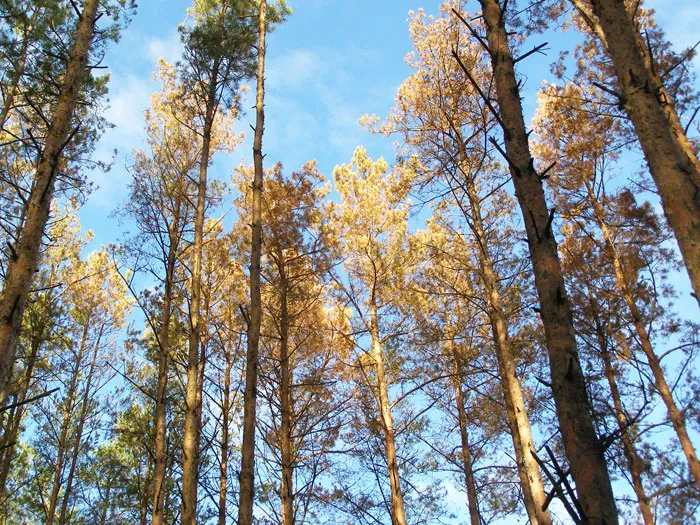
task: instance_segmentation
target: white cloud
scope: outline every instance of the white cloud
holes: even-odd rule
[[[160,57],[164,58],[168,63],[174,63],[181,57],[183,49],[181,40],[178,32],[173,32],[165,38],[159,38],[151,37],[146,39],[146,55],[149,61],[155,65]]]

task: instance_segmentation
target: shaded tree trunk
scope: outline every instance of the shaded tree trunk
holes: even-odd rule
[[[65,483],[65,488],[62,500],[59,518],[59,524],[64,525],[66,521],[69,501],[80,452],[80,448],[86,420],[92,395],[91,390],[94,373],[103,330],[102,326],[95,342],[92,359],[86,381],[85,387],[82,398],[78,426],[72,438],[74,440],[68,476]]]
[[[540,178],[534,169],[522,112],[519,87],[515,75],[514,62],[505,28],[504,15],[497,0],[480,0],[496,88],[496,93],[505,141],[505,149],[518,202],[522,211],[540,304],[540,313],[544,327],[549,357],[553,396],[564,445],[585,517],[592,524],[617,524],[617,513],[603,449],[595,431],[583,373],[579,361],[570,308],[564,285],[556,243],[551,227],[551,219]]]
[[[460,431],[462,463],[465,480],[470,518],[470,525],[481,525],[482,521],[478,506],[478,498],[473,467],[473,463],[471,450],[469,442],[467,413],[464,404],[464,394],[462,389],[463,377],[461,358],[457,350],[453,340],[451,341],[452,351],[452,356],[454,368],[454,384],[458,417],[458,423]]]
[[[0,298],[0,406],[5,404],[16,353],[16,346],[28,294],[39,264],[42,240],[48,219],[55,186],[56,175],[62,160],[62,151],[71,138],[71,124],[80,91],[85,78],[89,51],[93,37],[99,4],[99,0],[85,0],[78,22],[74,40],[57,104],[53,111],[45,145],[39,157],[27,208],[26,217],[16,250],[8,264],[4,286]]]
[[[261,0],[259,6],[258,29],[258,52],[256,102],[256,120],[253,149],[254,163],[253,198],[251,220],[250,304],[248,328],[244,404],[243,436],[240,478],[240,492],[238,525],[253,525],[255,431],[259,342],[262,316],[261,297],[261,279],[260,270],[262,246],[262,212],[263,166],[262,143],[264,127],[264,83],[265,61],[265,37],[267,26],[267,0]]]
[[[293,525],[295,521],[294,516],[293,458],[292,420],[291,397],[291,385],[292,377],[289,352],[289,322],[287,292],[289,286],[284,266],[285,260],[280,256],[279,270],[280,274],[280,412],[281,417],[280,434],[280,448],[282,477],[281,481],[282,511],[282,525]]]
[[[600,308],[595,299],[589,294],[592,309],[594,313],[595,331],[604,367],[604,373],[610,389],[616,419],[620,432],[623,449],[632,481],[633,488],[638,501],[644,524],[651,525],[655,523],[649,500],[642,482],[642,472],[643,464],[635,447],[634,442],[630,434],[629,423],[623,405],[616,378],[617,375],[613,364],[607,336],[598,315]]]

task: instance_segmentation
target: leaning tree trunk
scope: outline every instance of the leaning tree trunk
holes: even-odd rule
[[[675,401],[671,387],[667,383],[661,362],[653,348],[649,333],[644,323],[641,312],[626,279],[623,262],[619,255],[613,236],[605,217],[605,211],[596,196],[590,183],[586,182],[586,188],[593,207],[597,222],[612,260],[617,291],[622,297],[627,305],[641,348],[646,357],[654,379],[654,384],[667,409],[671,422],[680,442],[690,470],[696,484],[700,489],[700,464],[693,444],[688,433],[683,411],[679,409]]]
[[[85,424],[89,411],[92,394],[91,389],[104,327],[104,324],[101,328],[94,346],[93,353],[81,401],[81,407],[78,422],[78,426],[72,438],[74,440],[70,466],[64,489],[59,517],[59,524],[66,524],[69,503],[78,462]]]
[[[551,525],[551,517],[549,511],[545,508],[546,496],[539,466],[534,456],[535,448],[521,386],[517,374],[509,338],[506,317],[498,287],[499,277],[496,273],[490,253],[488,239],[482,219],[481,203],[473,176],[465,171],[466,180],[464,186],[471,210],[472,231],[477,241],[477,256],[480,268],[479,274],[486,293],[487,311],[491,327],[499,371],[499,379],[504,398],[506,414],[512,438],[518,472],[523,493],[524,502],[531,525]],[[462,160],[467,158],[464,143],[460,135],[458,146]]]
[[[39,157],[28,203],[25,221],[15,250],[11,257],[6,271],[4,288],[0,294],[0,406],[5,405],[16,352],[16,344],[29,291],[39,264],[42,241],[48,218],[55,185],[56,175],[63,158],[62,151],[71,138],[71,125],[79,94],[86,76],[88,57],[93,37],[99,4],[99,0],[85,0],[75,33],[75,38],[62,84],[58,101],[51,118],[45,145]]]
[[[238,525],[252,525],[253,521],[255,438],[257,382],[258,359],[262,312],[261,299],[261,283],[262,217],[263,167],[262,142],[264,127],[264,90],[266,17],[267,13],[267,0],[261,0],[259,8],[258,29],[259,33],[257,73],[256,120],[253,149],[254,163],[254,171],[251,225],[250,299],[250,308],[248,328],[244,401],[243,438],[241,453],[240,494]]]
[[[600,349],[600,353],[604,368],[604,373],[610,389],[615,415],[617,421],[624,452],[634,491],[637,498],[644,525],[654,525],[654,519],[649,499],[643,486],[642,477],[643,463],[637,451],[630,433],[629,422],[623,406],[621,397],[616,378],[617,374],[614,368],[607,335],[599,318],[600,307],[598,303],[589,291],[589,299],[594,316],[596,338]]]
[[[604,35],[604,43],[615,67],[621,90],[620,100],[632,122],[659,193],[666,218],[675,235],[688,272],[696,300],[700,301],[700,189],[700,162],[684,130],[671,99],[665,88],[648,49],[630,17],[622,0],[591,0],[595,21],[590,16],[586,19],[596,33]]]
[[[561,434],[582,509],[589,524],[617,524],[617,512],[602,445],[596,434],[582,370],[579,360],[569,302],[565,289],[556,243],[551,226],[552,217],[547,206],[541,180],[535,170],[523,117],[519,86],[516,79],[513,58],[508,42],[503,13],[497,0],[480,0],[482,6],[501,122],[505,140],[505,149],[517,198],[522,212],[540,305],[540,313],[544,327],[550,365],[552,388]]]
[[[70,428],[72,412],[76,401],[77,387],[81,365],[84,354],[86,348],[89,325],[85,323],[79,345],[66,396],[64,411],[57,444],[57,455],[53,473],[52,490],[49,498],[46,521],[46,525],[53,525],[54,520],[57,508],[59,495],[62,484],[61,478],[63,474],[66,453],[68,434]]]
[[[398,465],[396,455],[395,436],[391,411],[391,406],[388,395],[388,387],[385,374],[383,354],[379,332],[377,308],[373,298],[371,306],[370,323],[370,331],[372,351],[377,377],[377,398],[385,441],[385,450],[391,490],[391,516],[393,525],[406,525],[403,497],[401,490]]]

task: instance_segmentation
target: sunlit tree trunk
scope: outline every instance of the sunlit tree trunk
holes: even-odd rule
[[[165,521],[164,508],[164,499],[167,457],[167,437],[166,432],[167,424],[166,420],[168,369],[170,346],[170,324],[172,312],[173,283],[176,258],[176,250],[173,240],[174,236],[171,233],[166,266],[163,303],[158,341],[158,378],[154,414],[154,455],[153,496],[152,525],[163,525]],[[177,216],[173,221],[173,225],[177,225],[180,220]],[[179,203],[176,207],[179,211]]]
[[[23,228],[14,254],[7,267],[4,286],[0,295],[0,406],[5,404],[16,353],[16,344],[29,291],[39,264],[42,241],[48,218],[55,185],[56,174],[62,161],[62,152],[66,144],[71,138],[71,125],[79,94],[85,78],[89,51],[93,37],[99,4],[99,0],[85,0],[79,19],[69,60],[62,83],[58,102],[52,113],[45,145],[38,160]]]
[[[202,136],[202,148],[199,163],[199,178],[197,188],[197,199],[194,226],[193,258],[192,263],[190,313],[190,331],[188,345],[187,370],[187,380],[185,396],[185,421],[183,441],[182,506],[181,513],[181,524],[192,525],[197,522],[197,497],[199,453],[201,432],[200,425],[200,377],[203,365],[200,361],[200,350],[202,331],[202,292],[203,236],[207,197],[207,184],[208,170],[211,154],[211,138],[213,123],[216,111],[217,89],[217,66],[213,67],[214,74],[209,84]]]
[[[597,222],[602,234],[613,264],[617,289],[622,296],[628,307],[639,343],[646,357],[654,379],[654,384],[667,409],[671,422],[680,442],[690,470],[696,483],[700,489],[700,463],[688,433],[683,413],[677,406],[671,389],[666,380],[660,360],[655,351],[638,305],[628,285],[623,264],[614,241],[601,204],[598,200],[590,183],[585,181],[587,192],[593,206]]]
[[[545,490],[538,465],[533,455],[535,448],[520,382],[516,374],[515,364],[507,330],[507,323],[498,286],[498,277],[494,269],[482,218],[481,203],[473,177],[467,171],[464,185],[471,209],[470,219],[472,224],[472,231],[475,237],[480,268],[480,276],[485,288],[488,311],[499,370],[499,377],[504,397],[506,413],[513,443],[518,473],[523,491],[523,497],[527,513],[532,525],[551,525],[551,517],[547,509],[543,509],[546,498]],[[459,143],[460,154],[466,158],[464,143],[460,136]]]
[[[388,387],[384,367],[383,353],[379,330],[376,298],[372,297],[370,307],[370,332],[374,365],[377,377],[377,397],[382,425],[385,439],[385,450],[391,490],[391,496],[392,524],[397,525],[406,525],[403,497],[401,490],[398,465],[396,456],[395,437],[390,403],[388,395]]]
[[[594,16],[584,17],[595,33],[601,36],[614,65],[620,85],[621,93],[620,100],[632,122],[659,193],[666,218],[677,239],[690,279],[696,299],[700,301],[700,188],[700,162],[683,128],[674,106],[645,44],[628,13],[623,0],[591,0]],[[582,6],[580,1],[573,4],[581,10]],[[698,473],[694,471],[694,476],[698,482]]]
[[[551,227],[550,211],[547,206],[541,180],[534,168],[523,117],[519,88],[515,74],[514,63],[505,28],[504,14],[497,0],[480,0],[496,88],[496,93],[505,141],[505,148],[517,199],[521,208],[525,225],[549,356],[553,396],[564,445],[585,517],[592,524],[617,524],[617,513],[603,449],[595,431],[584,378],[579,361],[570,308],[564,285],[556,243]]]
[[[267,28],[267,0],[261,0],[259,7],[258,30],[258,54],[256,100],[256,120],[253,149],[254,163],[254,178],[252,186],[251,245],[250,280],[250,310],[248,328],[244,405],[243,436],[240,481],[240,495],[238,525],[252,525],[253,521],[255,438],[258,358],[262,312],[261,301],[261,280],[260,269],[262,246],[262,212],[263,166],[262,143],[264,127],[264,83],[265,61],[265,36]]]
[[[232,349],[229,347],[226,353],[226,362],[224,374],[222,409],[222,431],[220,447],[220,466],[219,489],[218,520],[219,525],[226,525],[226,513],[228,482],[228,469],[230,438],[229,433],[231,402],[230,398],[231,390],[231,374],[233,363]]]

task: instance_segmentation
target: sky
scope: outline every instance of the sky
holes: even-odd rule
[[[356,146],[364,144],[372,157],[384,156],[390,163],[393,159],[393,139],[371,135],[361,129],[358,120],[363,114],[387,115],[391,109],[397,88],[410,71],[403,58],[411,49],[407,20],[408,11],[423,7],[428,13],[437,14],[440,2],[436,0],[289,0],[294,13],[269,37],[267,58],[266,127],[264,139],[265,164],[269,166],[279,161],[290,171],[315,158],[322,172],[330,179],[334,165],[349,162]],[[142,0],[130,26],[123,33],[119,43],[111,47],[104,62],[111,77],[109,101],[105,116],[115,127],[107,131],[99,143],[95,157],[105,160],[112,158],[114,149],[118,151],[110,173],[90,172],[89,177],[98,187],[81,212],[84,226],[94,230],[95,238],[92,247],[119,239],[119,229],[109,215],[126,197],[127,169],[131,150],[142,146],[144,137],[143,113],[149,106],[151,94],[159,88],[152,74],[159,56],[173,63],[181,52],[177,27],[184,19],[190,0]],[[576,35],[559,31],[534,38],[531,45],[549,41],[547,56],[535,55],[518,65],[526,79],[524,105],[528,119],[534,110],[537,89],[549,74],[548,64],[556,59],[559,50],[569,47]],[[673,10],[662,0],[647,0],[647,6],[658,8],[657,20],[678,47],[692,45],[700,36],[696,28],[700,15],[700,4],[685,0],[673,2]],[[251,89],[245,114],[238,123],[238,130],[246,132],[247,139],[235,152],[215,162],[212,176],[229,181],[231,170],[242,163],[250,166],[252,158],[250,125],[255,124]],[[476,1],[468,8],[477,11]]]
[[[266,167],[281,161],[290,172],[313,158],[317,160],[321,171],[330,180],[334,165],[349,162],[355,148],[362,143],[374,159],[382,155],[390,164],[393,160],[393,139],[372,135],[362,130],[358,122],[361,115],[374,113],[383,117],[390,112],[398,86],[411,72],[403,59],[411,49],[407,20],[408,12],[422,7],[429,13],[438,14],[438,0],[289,0],[293,13],[268,39],[266,86],[266,126],[263,144]],[[151,94],[159,89],[152,74],[159,56],[173,63],[181,52],[177,26],[185,17],[188,0],[141,0],[137,13],[118,44],[112,46],[104,61],[111,76],[109,102],[104,116],[115,126],[101,138],[95,156],[103,160],[111,157],[114,150],[118,151],[111,171],[105,174],[94,172],[87,175],[98,187],[90,197],[80,213],[84,228],[94,230],[95,236],[90,248],[120,240],[121,228],[110,215],[127,196],[128,166],[131,149],[142,147],[145,138],[143,113],[149,107]],[[647,0],[646,6],[657,8],[657,21],[678,49],[699,41],[700,4],[695,0],[674,1],[672,9],[664,0]],[[537,91],[543,79],[549,77],[549,63],[555,61],[560,50],[569,47],[576,37],[572,34],[555,31],[535,38],[527,47],[547,41],[550,49],[547,56],[535,56],[518,65],[525,78],[524,104],[527,120],[532,116]],[[216,161],[212,169],[212,177],[230,181],[232,169],[241,164],[252,165],[251,127],[254,123],[252,89],[245,105],[246,112],[236,126],[247,135],[243,144],[233,153]],[[700,59],[695,58],[695,67],[700,66]],[[476,1],[469,8],[476,12]]]

